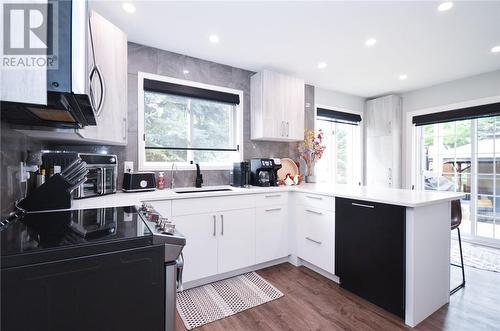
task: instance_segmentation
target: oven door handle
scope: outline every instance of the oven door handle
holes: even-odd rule
[[[105,193],[105,180],[106,176],[105,171],[107,170],[103,167],[100,168],[100,172],[101,176],[100,181],[101,188],[100,191],[100,195],[104,195]]]
[[[184,261],[183,252],[181,252],[177,260],[176,259],[177,271],[177,290],[178,292],[182,292],[183,290],[183,273]]]

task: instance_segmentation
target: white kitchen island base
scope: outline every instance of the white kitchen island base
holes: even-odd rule
[[[405,323],[413,328],[441,307],[449,302],[450,292],[450,263],[451,211],[450,201],[437,204],[406,209],[406,278]]]

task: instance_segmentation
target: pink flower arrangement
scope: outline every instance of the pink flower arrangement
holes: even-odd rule
[[[320,160],[326,148],[323,144],[323,138],[324,134],[320,128],[317,134],[312,130],[305,130],[304,137],[304,142],[300,144],[299,149],[300,154],[302,159],[306,162],[307,168],[307,176],[313,176],[314,170],[314,166],[316,161]]]

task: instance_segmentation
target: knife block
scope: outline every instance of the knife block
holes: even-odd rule
[[[42,211],[63,209],[67,209],[71,208],[71,203],[72,199],[70,190],[71,186],[59,173],[52,176],[43,184],[37,188],[26,197],[17,203],[17,207],[18,207],[28,212]]]

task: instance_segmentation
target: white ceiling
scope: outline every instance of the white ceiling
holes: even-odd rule
[[[500,1],[455,1],[454,7],[446,12],[437,12],[438,2],[431,1],[343,2],[203,2],[133,1],[137,9],[133,14],[125,13],[121,7],[122,2],[93,0],[91,6],[126,32],[130,41],[254,71],[265,68],[277,70],[304,78],[308,84],[365,97],[416,89],[481,73],[500,69],[500,53],[493,54],[489,50],[496,45],[500,45]],[[363,43],[370,37],[377,38],[377,45],[368,49]],[[219,35],[220,41],[216,46],[208,41],[208,36],[213,33]],[[329,65],[320,71],[316,65],[323,60]],[[398,78],[400,74],[407,74],[409,78],[401,82]]]

